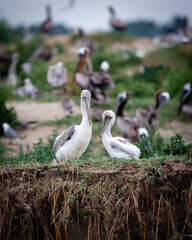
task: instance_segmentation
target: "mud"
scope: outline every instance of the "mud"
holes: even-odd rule
[[[125,164],[112,168],[102,168],[92,169],[88,164],[77,169],[72,166],[66,166],[60,165],[56,166],[20,167],[0,170],[0,182],[1,186],[0,195],[0,239],[66,239],[70,240],[77,239],[83,240],[88,239],[131,239],[135,240],[140,239],[192,239],[192,163],[178,162],[161,163],[152,168],[141,168],[137,166],[129,164]]]

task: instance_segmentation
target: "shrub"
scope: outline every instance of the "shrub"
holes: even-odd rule
[[[169,141],[165,144],[165,145],[163,149],[163,153],[166,155],[182,155],[186,154],[189,155],[191,146],[191,144],[188,144],[183,140],[181,135],[179,134],[174,135],[176,136],[170,137]]]
[[[7,109],[5,103],[8,97],[9,93],[9,92],[8,88],[7,88],[0,86],[0,135],[4,134],[3,133],[2,123],[5,122],[6,122],[12,126],[13,127],[15,127],[17,123],[17,117],[16,113],[13,108]]]
[[[151,145],[150,139],[149,139],[145,137],[143,137],[141,141],[136,143],[135,145],[140,149],[141,153],[140,158],[148,158],[152,156],[153,156],[154,153]]]

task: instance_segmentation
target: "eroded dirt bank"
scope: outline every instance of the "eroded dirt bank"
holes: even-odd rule
[[[160,240],[171,239],[192,239],[192,163],[177,162],[161,163],[154,167],[143,169],[134,165],[126,164],[116,167],[108,169],[93,169],[88,165],[77,169],[71,166],[62,166],[22,167],[0,170],[0,239],[66,239],[70,240],[77,239],[81,240],[90,239],[131,239],[135,240],[139,239],[156,239]]]

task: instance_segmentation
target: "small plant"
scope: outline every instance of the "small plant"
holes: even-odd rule
[[[153,156],[154,153],[152,147],[151,148],[151,143],[149,139],[145,137],[143,137],[141,141],[135,144],[140,149],[141,153],[140,158],[148,158],[152,156]]]
[[[165,144],[165,145],[163,149],[163,153],[166,155],[182,155],[186,154],[189,155],[191,146],[191,144],[188,144],[183,140],[181,135],[179,134],[174,135],[176,136],[170,137],[169,141]]]
[[[7,122],[9,124],[13,127],[15,127],[17,123],[17,118],[16,113],[13,108],[8,109],[5,104],[5,103],[7,99],[9,94],[9,90],[7,88],[3,87],[0,86],[0,135],[4,134],[3,133],[2,124],[3,122]]]

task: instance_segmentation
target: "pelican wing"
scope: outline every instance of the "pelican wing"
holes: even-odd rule
[[[135,156],[135,151],[138,151],[137,147],[127,141],[128,142],[124,143],[122,141],[116,140],[118,141],[112,140],[111,143],[111,148],[115,151],[119,152],[123,152],[129,155],[130,156]]]
[[[89,78],[86,74],[80,73],[76,73],[75,75],[75,79],[78,84],[79,85],[81,89],[86,89],[90,90],[89,87],[90,83]]]
[[[55,154],[56,154],[60,147],[64,145],[66,142],[72,138],[75,132],[75,126],[72,126],[68,128],[59,135],[56,139],[54,143],[53,150]]]
[[[88,77],[90,82],[95,85],[98,86],[102,87],[102,89],[106,89],[111,86],[112,87],[116,86],[114,84],[114,83],[111,78],[110,75],[102,72],[95,72],[89,71],[85,71],[85,75]]]
[[[119,137],[114,137],[116,140],[124,144],[129,144],[129,143],[125,138]]]

